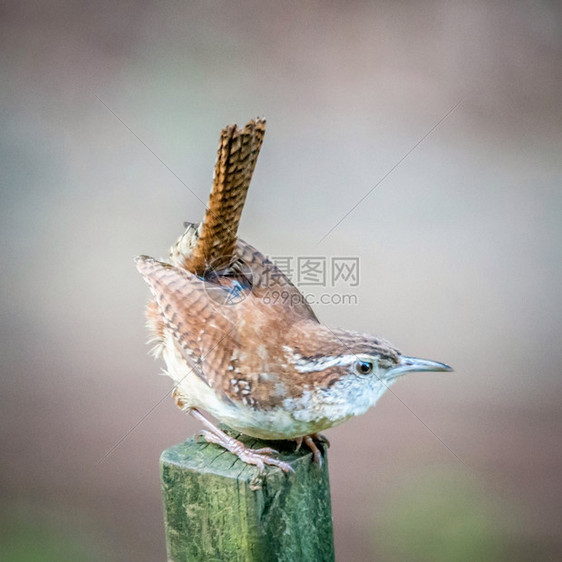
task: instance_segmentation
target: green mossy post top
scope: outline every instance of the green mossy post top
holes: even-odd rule
[[[273,447],[280,452],[280,459],[290,463],[296,473],[286,474],[276,467],[267,467],[262,474],[256,467],[245,464],[229,452],[215,445],[194,438],[163,451],[160,461],[168,558],[170,562],[291,561],[333,562],[334,554],[328,470],[325,449],[322,468],[313,462],[312,455],[304,446],[298,453],[294,442],[265,442],[241,435],[231,434],[252,448]]]

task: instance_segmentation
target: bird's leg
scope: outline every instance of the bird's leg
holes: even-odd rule
[[[287,463],[271,457],[279,452],[271,448],[251,449],[245,446],[242,442],[231,437],[215,425],[196,409],[189,407],[183,399],[179,391],[176,388],[173,393],[174,398],[178,407],[200,421],[207,429],[202,430],[201,434],[207,442],[216,444],[226,449],[237,456],[245,463],[255,465],[262,471],[266,465],[276,466],[285,472],[294,472],[294,469]]]
[[[303,442],[309,447],[313,454],[314,461],[320,466],[322,465],[322,453],[316,444],[315,440],[329,447],[330,443],[328,439],[323,435],[318,433],[313,434],[302,437],[296,439],[297,445],[296,450],[299,450]]]
[[[308,435],[303,437],[304,442],[311,450],[313,454],[314,461],[320,466],[322,465],[322,454],[320,450],[317,446],[312,436]]]
[[[245,463],[255,465],[262,471],[265,465],[270,465],[279,467],[285,472],[294,472],[293,468],[287,463],[274,458],[271,456],[279,453],[272,448],[251,449],[245,446],[242,442],[231,437],[211,422],[196,409],[192,408],[188,412],[207,427],[200,434],[209,442],[221,446],[237,456]]]
[[[177,406],[183,411],[190,414],[201,422],[208,428],[200,432],[207,442],[214,443],[225,448],[249,464],[254,464],[263,470],[265,464],[276,465],[286,472],[294,471],[289,464],[267,456],[278,454],[277,451],[271,448],[252,449],[248,448],[241,442],[231,437],[215,425],[196,409],[189,406],[176,386],[172,394]]]

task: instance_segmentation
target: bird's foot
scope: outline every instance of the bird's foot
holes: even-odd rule
[[[324,435],[320,433],[316,433],[311,435],[312,439],[313,438],[320,443],[321,443],[325,445],[329,448],[331,445],[330,440]]]
[[[285,472],[294,472],[294,469],[287,463],[272,457],[278,453],[276,450],[270,448],[252,449],[245,446],[242,442],[231,437],[226,434],[223,436],[209,430],[204,429],[200,433],[204,438],[208,442],[216,444],[226,449],[237,456],[245,463],[257,466],[262,472],[266,465],[276,466]]]
[[[322,453],[316,444],[315,440],[320,443],[325,444],[328,448],[330,445],[330,441],[324,435],[317,433],[309,435],[298,438],[295,440],[297,444],[296,450],[298,451],[304,442],[311,451],[312,451],[314,460],[319,466],[322,466]]]
[[[294,472],[294,469],[286,462],[273,458],[273,455],[278,455],[277,451],[269,447],[258,449],[251,449],[238,440],[233,438],[217,427],[199,412],[197,409],[193,408],[190,413],[204,424],[207,429],[203,429],[200,433],[207,442],[216,444],[224,448],[237,456],[245,463],[257,466],[262,472],[266,465],[275,466],[286,472]]]

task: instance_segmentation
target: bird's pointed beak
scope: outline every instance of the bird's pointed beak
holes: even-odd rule
[[[400,356],[400,360],[397,366],[390,370],[389,375],[392,378],[411,372],[434,371],[454,371],[451,367],[443,363],[430,360],[406,356]]]

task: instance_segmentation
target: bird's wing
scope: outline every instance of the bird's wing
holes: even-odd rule
[[[192,366],[197,375],[201,378],[212,388],[220,391],[220,382],[216,376],[225,372],[235,349],[239,348],[236,311],[228,302],[231,293],[230,288],[206,281],[182,269],[146,256],[136,258],[137,267],[150,287],[165,327],[172,335],[178,349],[188,364]]]

